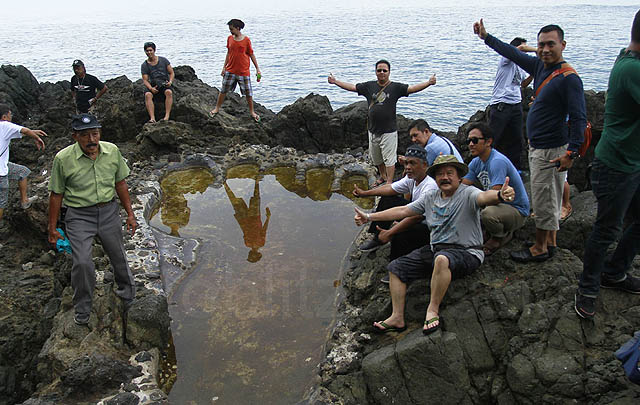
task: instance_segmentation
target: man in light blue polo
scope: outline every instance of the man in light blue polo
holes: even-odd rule
[[[92,258],[92,244],[95,236],[99,237],[113,267],[114,278],[118,286],[116,293],[125,303],[125,308],[129,307],[135,297],[135,283],[127,262],[124,247],[119,207],[115,199],[116,193],[128,216],[126,222],[128,230],[133,234],[136,230],[137,224],[131,205],[126,178],[130,172],[117,146],[111,143],[100,141],[100,125],[95,116],[86,113],[74,116],[72,123],[74,143],[57,153],[54,159],[49,187],[50,192],[49,205],[48,241],[54,245],[58,239],[63,239],[56,229],[56,225],[62,204],[68,208],[65,217],[66,233],[72,248],[72,265],[71,283],[74,290],[73,301],[75,312],[74,321],[79,325],[85,325],[89,323],[92,304],[92,298],[96,282],[94,264]]]
[[[483,190],[500,190],[506,177],[510,178],[510,184],[515,191],[515,197],[513,201],[502,201],[498,204],[485,207],[481,212],[481,223],[485,231],[491,237],[482,245],[485,256],[493,254],[496,250],[503,246],[512,239],[514,231],[522,227],[530,212],[529,200],[521,178],[516,168],[508,158],[493,147],[494,138],[490,127],[482,122],[476,122],[469,126],[467,138],[469,148],[474,158],[469,165],[469,171],[462,180],[463,184],[471,185],[478,180]]]
[[[460,153],[449,139],[436,134],[424,119],[419,119],[412,121],[409,125],[409,133],[412,142],[421,146],[427,151],[427,162],[429,166],[432,165],[436,158],[441,155],[454,155],[459,162],[464,163]]]

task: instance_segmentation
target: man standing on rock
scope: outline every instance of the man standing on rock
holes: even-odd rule
[[[20,193],[21,205],[22,209],[28,209],[37,198],[36,195],[28,199],[27,192],[27,178],[31,171],[27,167],[9,162],[9,148],[11,140],[20,138],[25,135],[33,138],[38,150],[44,149],[45,145],[40,136],[48,136],[43,130],[34,130],[11,123],[12,113],[9,106],[5,104],[0,104],[0,221],[2,221],[3,213],[8,203],[9,180],[18,180],[18,185]]]
[[[356,208],[355,222],[358,226],[371,221],[387,221],[401,219],[423,214],[430,231],[430,245],[418,249],[391,262],[388,266],[390,274],[390,291],[392,302],[392,314],[386,320],[372,324],[375,332],[383,333],[392,331],[397,332],[405,330],[404,309],[407,284],[414,280],[425,278],[431,273],[430,298],[423,329],[425,335],[430,334],[443,327],[444,320],[439,314],[439,307],[452,279],[456,279],[470,274],[481,265],[484,258],[482,247],[482,232],[480,222],[480,210],[485,206],[514,201],[515,194],[513,188],[509,186],[509,177],[505,179],[500,190],[481,191],[475,187],[461,184],[462,177],[467,173],[468,167],[451,155],[440,155],[428,170],[428,175],[435,179],[439,188],[422,195],[420,199],[405,206],[391,208],[382,212],[366,213]]]
[[[398,99],[423,90],[432,85],[436,85],[436,78],[434,74],[428,81],[414,85],[390,82],[390,63],[386,60],[379,60],[375,65],[377,80],[355,84],[340,81],[330,74],[327,81],[345,90],[356,92],[366,98],[368,103],[368,121],[369,153],[372,161],[379,169],[380,177],[374,187],[385,183],[392,184],[397,158],[397,131],[396,106]]]
[[[89,109],[101,98],[108,89],[107,86],[94,76],[87,73],[84,63],[78,59],[73,62],[72,67],[75,74],[71,79],[71,86],[72,96],[75,101],[77,113],[88,113]],[[100,91],[96,94],[96,90]]]
[[[93,294],[96,282],[94,264],[92,258],[92,244],[95,236],[99,237],[113,267],[114,277],[118,287],[116,293],[125,302],[125,308],[129,308],[135,297],[135,282],[128,265],[123,242],[122,228],[118,205],[115,199],[116,193],[127,214],[126,225],[132,236],[136,229],[137,224],[131,205],[126,178],[130,172],[117,146],[108,142],[100,141],[101,127],[95,116],[88,114],[75,115],[72,122],[73,138],[76,142],[57,153],[54,159],[49,187],[50,192],[49,205],[48,241],[53,244],[62,238],[56,227],[62,203],[68,208],[64,219],[67,236],[71,245],[73,266],[71,276],[71,283],[74,290],[73,301],[75,312],[74,321],[80,325],[88,324],[91,311]]]
[[[517,169],[521,170],[522,136],[523,114],[521,102],[521,84],[528,74],[511,60],[503,56],[500,60],[496,74],[489,110],[489,124],[494,136],[493,148],[507,156]],[[524,38],[516,37],[509,44],[525,52],[535,52],[536,48],[527,46],[527,42]]]
[[[540,262],[551,258],[549,246],[556,246],[556,238],[561,212],[561,204],[566,172],[571,166],[583,141],[583,134],[586,127],[586,109],[582,81],[575,71],[565,63],[562,54],[566,44],[563,31],[558,25],[547,25],[539,31],[537,39],[537,57],[530,56],[488,34],[482,20],[473,24],[474,33],[499,54],[513,61],[534,77],[534,89],[537,95],[527,117],[527,133],[529,141],[529,160],[532,200],[536,226],[535,243],[529,248],[511,252],[512,259],[519,262]]]
[[[164,97],[165,105],[165,114],[162,120],[166,121],[169,120],[173,102],[173,93],[171,89],[175,75],[172,67],[168,59],[155,55],[156,45],[152,42],[145,42],[144,49],[147,58],[141,66],[142,79],[145,87],[145,105],[150,118],[148,123],[156,123],[155,116],[154,96]]]
[[[635,257],[640,251],[640,10],[633,20],[630,45],[621,51],[610,74],[605,107],[603,132],[595,150],[595,157],[592,164],[591,183],[598,204],[597,217],[584,251],[583,268],[575,298],[575,309],[578,315],[584,318],[592,318],[595,314],[595,305],[600,287],[616,289],[635,294],[640,294],[640,279],[628,274]],[[626,213],[633,219],[624,231],[613,254],[605,260],[609,246],[619,238]]]
[[[508,177],[516,195],[514,200],[486,207],[481,211],[481,223],[489,238],[484,244],[483,249],[485,256],[492,254],[511,240],[515,231],[523,226],[530,212],[529,200],[521,178],[512,162],[504,155],[493,148],[494,139],[489,125],[482,122],[477,122],[469,125],[467,139],[470,151],[474,158],[469,165],[469,172],[462,180],[463,184],[472,185],[477,181],[481,184],[483,190],[501,190],[504,178]]]
[[[392,207],[403,206],[418,199],[428,191],[438,189],[434,179],[427,175],[427,152],[422,146],[412,145],[407,150],[405,156],[405,177],[391,184],[368,190],[362,190],[355,184],[353,194],[357,197],[382,196],[375,211],[382,211]],[[374,234],[373,238],[362,244],[359,249],[363,251],[373,251],[391,240],[391,247],[390,260],[393,260],[429,243],[429,231],[427,225],[423,223],[424,217],[419,215],[405,219],[394,225],[390,221],[380,222],[372,222],[368,232]],[[405,193],[410,195],[410,202],[404,198]],[[388,277],[384,277],[383,282],[388,282]]]

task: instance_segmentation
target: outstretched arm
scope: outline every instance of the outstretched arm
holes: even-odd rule
[[[43,141],[40,137],[43,136],[48,136],[44,131],[40,130],[32,130],[28,128],[24,127],[20,130],[21,134],[26,135],[34,139],[34,141],[38,150],[44,149],[45,145]]]
[[[371,221],[382,221],[397,220],[416,215],[421,215],[421,213],[413,210],[407,206],[398,206],[379,212],[371,213],[367,213],[357,208],[354,209],[356,213],[354,218],[356,225],[359,226]]]
[[[390,184],[386,184],[382,186],[372,189],[368,190],[364,190],[360,188],[355,184],[354,185],[353,195],[357,197],[380,196],[393,196],[399,194],[394,190]]]
[[[434,73],[428,81],[421,83],[409,86],[408,89],[408,94],[416,93],[425,89],[428,87],[436,84],[436,76]]]
[[[505,43],[487,33],[482,18],[480,21],[473,24],[473,28],[474,32],[480,39],[484,40],[485,44],[493,49],[501,55],[511,60],[528,72],[532,74],[536,71],[536,63],[540,60],[536,57],[530,56],[511,45]]]
[[[345,90],[351,91],[353,92],[357,92],[357,90],[355,84],[344,82],[337,79],[330,72],[330,74],[327,79],[328,83],[337,85],[339,87]]]
[[[515,192],[513,188],[509,186],[509,177],[507,176],[502,186],[499,190],[491,189],[478,194],[477,199],[477,203],[482,207],[492,205],[496,205],[500,203],[509,202],[513,202],[515,197]]]

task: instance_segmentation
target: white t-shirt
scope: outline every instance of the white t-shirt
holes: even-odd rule
[[[415,180],[411,179],[407,176],[404,176],[403,178],[391,184],[391,186],[394,191],[399,194],[411,194],[411,202],[418,200],[422,194],[430,190],[437,189],[437,184],[433,178],[427,175],[419,184],[416,184]]]
[[[23,127],[8,121],[0,121],[0,176],[6,176],[8,173],[8,169],[7,164],[9,160],[9,146],[11,139],[18,139],[22,137],[21,131]]]

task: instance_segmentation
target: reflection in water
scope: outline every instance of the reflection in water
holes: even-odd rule
[[[258,262],[263,255],[257,250],[266,244],[266,235],[271,213],[269,207],[265,207],[266,213],[266,222],[262,224],[260,204],[260,197],[259,182],[257,178],[254,181],[254,188],[253,195],[250,199],[250,203],[248,207],[243,199],[236,197],[226,182],[224,184],[225,190],[234,210],[234,215],[243,233],[245,246],[251,249],[248,254],[247,260],[252,263]]]
[[[150,220],[153,227],[172,233],[171,224],[178,224],[183,237],[200,239],[202,243],[196,268],[176,289],[171,301],[172,329],[178,366],[177,379],[169,395],[170,403],[191,404],[215,403],[220,404],[276,404],[297,403],[314,380],[315,370],[335,315],[336,288],[339,284],[342,260],[358,229],[353,225],[353,184],[366,185],[365,176],[354,176],[340,182],[341,189],[332,193],[333,170],[314,169],[298,173],[294,167],[280,167],[261,172],[255,165],[241,165],[228,170],[223,187],[209,186],[201,195],[189,190],[203,190],[196,170],[169,174],[163,183],[162,221],[158,216]],[[247,246],[263,253],[258,263],[247,261]],[[261,204],[274,210],[266,209],[266,218],[261,217]],[[371,199],[361,199],[362,205],[371,207]],[[212,178],[206,169],[198,169],[205,173],[201,179]],[[268,224],[269,244],[265,242]]]

